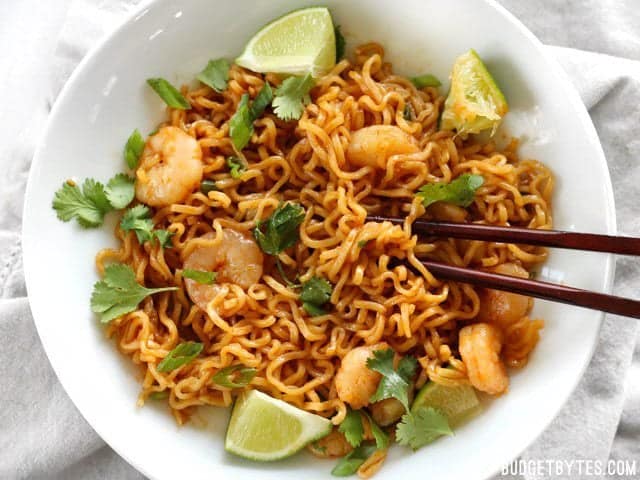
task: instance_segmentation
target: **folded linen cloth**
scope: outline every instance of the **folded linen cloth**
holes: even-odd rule
[[[45,124],[47,113],[64,82],[82,57],[137,4],[137,0],[59,0],[43,7],[34,0],[15,2],[14,21],[29,13],[31,22],[22,25],[29,33],[48,32],[38,45],[27,45],[28,59],[40,65],[35,76],[26,64],[14,73],[29,87],[30,117],[25,117],[23,99],[9,99],[8,111],[17,115],[19,131],[0,129],[0,170],[8,173],[0,177],[0,375],[5,384],[0,393],[0,478],[119,479],[144,478],[102,442],[69,400],[50,367],[36,333],[26,297],[22,270],[19,228],[26,177],[37,139]],[[522,454],[522,460],[640,459],[640,349],[632,356],[639,328],[634,320],[607,316],[602,328],[599,343],[588,370],[566,406],[543,435]],[[549,47],[571,78],[591,113],[607,156],[615,192],[619,232],[640,236],[640,219],[635,213],[640,200],[640,167],[635,159],[640,158],[640,62],[567,48]],[[502,1],[544,40],[640,59],[640,14],[635,13],[634,0],[604,2],[595,0],[560,2],[548,1],[532,3],[508,0]],[[637,260],[619,258],[614,289],[616,294],[632,296],[640,291],[640,269]],[[576,17],[580,19],[585,32],[571,28]],[[11,64],[12,57],[0,57],[0,67]],[[52,60],[48,60],[54,48],[51,39],[60,33]],[[566,472],[555,478],[583,478]],[[496,478],[520,478],[524,476],[500,476]],[[65,21],[60,11],[68,8]],[[532,480],[542,476],[523,475]],[[0,15],[8,5],[0,6]],[[0,31],[0,44],[5,39]],[[612,10],[600,8],[608,4]]]

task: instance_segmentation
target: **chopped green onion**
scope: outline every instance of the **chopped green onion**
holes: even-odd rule
[[[203,194],[208,195],[209,192],[214,191],[219,191],[219,189],[215,181],[206,179],[201,182],[200,190]]]
[[[145,141],[139,131],[136,128],[126,141],[124,152],[124,156],[127,166],[131,169],[135,169],[137,166],[145,145]]]
[[[427,87],[438,87],[442,85],[438,78],[431,74],[420,75],[422,76],[411,77],[411,81],[417,89],[421,89]]]
[[[256,368],[247,367],[238,364],[226,367],[218,371],[213,377],[213,381],[218,385],[229,388],[241,388],[247,386],[255,376],[257,372]]]
[[[202,271],[198,270],[188,269],[183,269],[183,277],[193,280],[200,284],[208,285],[213,284],[216,280],[217,272]]]
[[[191,108],[190,104],[178,90],[166,80],[162,78],[151,78],[146,81],[168,106],[178,109],[187,110]]]
[[[181,343],[174,348],[158,365],[157,370],[164,373],[172,371],[190,362],[198,356],[203,349],[203,344],[201,343],[189,341]]]

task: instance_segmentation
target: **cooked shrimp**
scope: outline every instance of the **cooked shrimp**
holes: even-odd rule
[[[467,369],[468,376],[471,383],[475,388],[493,395],[504,393],[508,389],[509,381],[504,363],[500,360],[500,352],[502,348],[502,335],[499,329],[493,325],[484,323],[479,323],[463,327],[459,333],[459,349],[461,357]]]
[[[344,435],[335,428],[334,428],[331,433],[319,440],[310,444],[308,448],[315,456],[322,458],[329,458],[342,457],[351,452],[353,448],[347,441]]]
[[[136,198],[147,205],[162,207],[184,200],[188,194],[198,187],[203,177],[202,151],[198,141],[179,128],[170,126],[160,128],[158,132],[147,140],[140,159],[140,163],[136,173]]]
[[[219,291],[221,283],[234,283],[245,289],[255,284],[260,280],[263,270],[263,254],[254,240],[243,234],[231,228],[226,228],[220,242],[213,246],[203,246],[195,248],[184,260],[183,268],[204,271],[217,271],[216,282],[210,285],[199,283],[191,279],[185,279],[186,289],[193,302],[205,311],[209,303]],[[215,233],[205,233],[201,238],[208,239],[215,239]]]
[[[342,360],[335,377],[335,384],[338,396],[343,401],[349,404],[352,408],[357,409],[361,408],[369,404],[369,399],[375,392],[381,377],[379,373],[372,370],[367,367],[366,363],[369,358],[373,357],[373,351],[387,349],[388,345],[383,342],[374,345],[357,347],[346,354]]]
[[[349,161],[356,165],[363,166],[370,166],[376,168],[385,169],[389,157],[399,154],[409,154],[418,152],[419,150],[416,140],[411,136],[396,126],[386,125],[374,125],[357,130],[352,135],[346,154]]]
[[[532,299],[526,296],[492,289],[486,289],[480,295],[480,309],[477,318],[481,321],[498,325],[500,328],[504,328],[516,322],[526,315],[531,305]],[[491,269],[495,273],[523,278],[528,278],[529,274],[526,270],[517,264],[513,263],[506,263]]]

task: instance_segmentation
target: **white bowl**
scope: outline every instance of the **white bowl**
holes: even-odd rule
[[[104,181],[123,168],[122,147],[133,128],[149,133],[163,117],[164,106],[144,82],[147,77],[162,76],[176,84],[190,80],[211,58],[236,56],[250,37],[261,25],[290,10],[317,2],[237,0],[158,0],[139,10],[82,61],[58,99],[33,164],[27,190],[23,232],[25,273],[32,310],[43,345],[61,382],[81,413],[105,441],[140,471],[154,479],[198,478],[269,479],[328,478],[334,462],[315,460],[305,452],[289,460],[270,464],[251,463],[228,455],[222,450],[227,411],[208,408],[191,424],[179,429],[161,401],[138,409],[135,405],[139,385],[135,368],[104,337],[101,326],[88,307],[95,278],[94,255],[102,247],[115,244],[112,232],[114,217],[104,229],[86,230],[57,220],[51,206],[52,196],[66,178],[93,177]],[[505,121],[507,130],[522,137],[521,155],[542,160],[556,172],[558,181],[554,201],[555,224],[563,229],[614,233],[614,206],[608,171],[595,130],[581,101],[561,70],[530,32],[494,1],[383,0],[327,0],[337,24],[341,24],[349,46],[373,39],[383,44],[398,73],[410,74],[433,73],[445,80],[455,57],[472,47],[480,53],[503,88],[512,110]],[[526,368],[513,374],[510,393],[492,402],[485,412],[455,433],[415,453],[401,447],[393,447],[379,478],[484,479],[514,458],[536,438],[558,412],[577,383],[592,354],[602,317],[601,313],[537,301],[534,314],[547,320],[541,341]],[[542,274],[554,280],[598,291],[609,291],[614,267],[611,256],[554,250]]]

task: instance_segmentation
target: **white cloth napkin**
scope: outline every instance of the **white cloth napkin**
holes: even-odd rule
[[[4,100],[0,129],[0,243],[0,379],[0,479],[135,479],[144,478],[106,446],[86,423],[61,388],[42,350],[29,310],[23,278],[19,235],[24,189],[31,158],[53,100],[75,66],[91,46],[115,26],[138,0],[23,0],[19,2],[0,2],[0,17],[4,22],[0,34],[0,45],[13,45],[18,48],[0,51],[0,71],[11,73],[0,80],[4,92],[23,92]],[[636,0],[588,0],[524,2],[520,0],[502,0],[503,4],[533,29],[544,42],[608,53],[617,57],[566,48],[548,47],[567,71],[591,113],[606,153],[613,181],[620,233],[640,236],[640,187],[640,15]],[[640,460],[640,347],[632,355],[639,331],[636,321],[607,315],[593,360],[571,399],[545,433],[521,456],[522,460]],[[637,260],[618,258],[614,292],[622,296],[640,296],[640,268]],[[566,472],[557,478],[583,478]],[[530,480],[542,477],[525,475]]]

